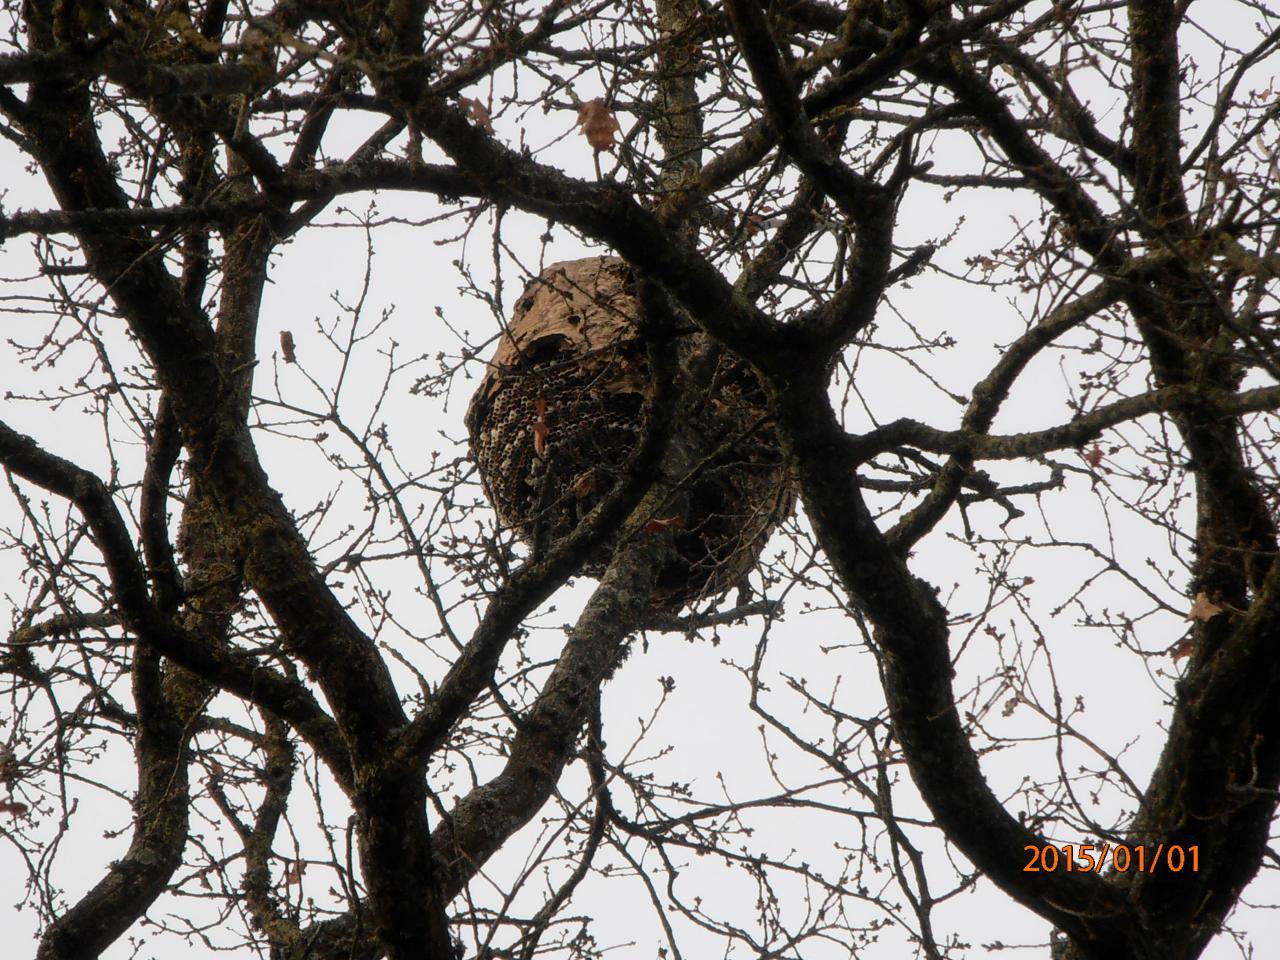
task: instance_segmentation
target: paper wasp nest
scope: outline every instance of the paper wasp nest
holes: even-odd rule
[[[569,533],[611,487],[643,431],[644,402],[652,386],[644,349],[633,322],[637,307],[630,271],[619,258],[598,257],[553,264],[524,290],[510,323],[470,404],[466,418],[472,451],[487,495],[500,518],[530,544],[538,537],[548,544]],[[670,610],[732,588],[753,566],[773,529],[791,510],[795,500],[773,432],[759,427],[762,391],[751,372],[724,359],[708,402],[726,439],[738,438],[729,455],[712,462],[691,488],[689,516],[676,518],[675,556],[660,573],[652,604]],[[582,569],[588,576],[601,574],[614,544],[609,544]]]

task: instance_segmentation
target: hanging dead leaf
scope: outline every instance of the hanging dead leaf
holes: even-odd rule
[[[684,527],[684,519],[680,516],[676,515],[665,518],[654,518],[646,522],[642,528],[643,532],[648,534],[657,533],[670,528],[679,529]]]
[[[17,801],[0,801],[0,814],[7,814],[14,818],[25,815],[29,808],[27,804]]]
[[[285,875],[285,884],[297,884],[301,882],[304,873],[307,866],[306,861],[298,860],[291,863]]]
[[[1104,459],[1104,454],[1100,446],[1094,445],[1086,453],[1084,458],[1090,466],[1096,468],[1100,466]]]
[[[574,481],[571,487],[572,494],[577,499],[582,499],[589,495],[594,488],[595,480],[594,471],[588,470],[579,475]]]
[[[470,116],[482,130],[491,135],[494,133],[489,110],[482,102],[474,98],[462,97],[459,101],[460,105],[466,107]]]
[[[1188,634],[1172,646],[1168,651],[1173,660],[1177,661],[1190,656],[1194,648],[1194,639],[1192,635]]]
[[[285,363],[292,364],[296,363],[295,345],[293,337],[290,331],[285,330],[280,332],[280,343],[282,355]]]
[[[1005,702],[1002,709],[1002,716],[1007,718],[1014,713],[1021,700],[1018,695],[1014,695]]]
[[[614,113],[607,107],[602,99],[596,98],[581,105],[578,117],[578,125],[589,143],[596,151],[611,150],[614,144],[614,135],[621,129]]]
[[[549,429],[545,421],[545,417],[547,410],[547,400],[539,398],[535,402],[536,419],[533,428],[533,437],[534,449],[537,456],[545,458],[547,450],[547,441],[549,434]]]
[[[1195,596],[1192,607],[1187,615],[1189,619],[1206,622],[1223,612],[1223,608],[1212,601],[1202,590]]]

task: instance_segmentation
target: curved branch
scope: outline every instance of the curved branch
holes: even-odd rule
[[[396,763],[418,765],[444,743],[457,720],[469,709],[477,695],[491,682],[500,657],[518,624],[553,592],[590,555],[622,526],[650,489],[666,446],[675,410],[675,398],[670,387],[673,373],[668,351],[655,345],[648,352],[649,367],[653,371],[655,392],[645,413],[645,431],[621,470],[624,480],[608,493],[568,536],[556,543],[546,557],[530,561],[519,567],[490,603],[479,625],[439,686],[427,707],[405,728],[393,752]],[[650,297],[646,317],[652,334],[665,334],[672,329],[673,316],[656,316],[658,305]]]
[[[109,866],[104,877],[45,930],[36,955],[38,960],[78,960],[99,955],[141,917],[164,890],[181,862],[188,836],[189,794],[187,743],[196,726],[188,721],[203,708],[203,697],[187,697],[186,683],[171,683],[162,675],[160,655],[155,649],[139,644],[134,656],[133,675],[137,711],[134,744],[138,783],[133,830],[128,851]]]
[[[405,722],[404,714],[385,663],[320,575],[287,509],[269,482],[238,412],[251,369],[243,364],[224,369],[214,331],[204,314],[189,304],[163,261],[163,252],[148,236],[85,228],[77,233],[94,276],[107,288],[154,363],[157,378],[181,428],[193,472],[221,515],[218,522],[236,539],[236,552],[243,558],[246,581],[263,599],[287,646],[315,673],[348,744],[359,756],[375,756],[391,731]],[[35,109],[28,123],[43,167],[60,202],[70,211],[128,210],[129,204],[104,154],[83,92],[45,83],[33,86]]]
[[[810,122],[792,76],[783,61],[764,12],[755,0],[726,0],[726,7],[738,45],[751,70],[771,124],[779,133],[782,144],[809,178],[856,222],[866,217],[870,207],[882,205],[882,191],[877,184],[849,168],[819,139]],[[905,43],[891,44],[887,56],[897,45],[902,52],[918,37],[924,25],[921,18],[903,32],[908,36]]]
[[[844,447],[843,434],[824,398],[822,384],[795,387],[778,397],[780,421],[788,458],[798,471],[806,512],[843,585],[872,620],[884,654],[885,688],[893,724],[914,780],[941,827],[973,863],[1007,893],[1103,956],[1119,956],[1129,910],[1121,893],[1097,876],[1075,873],[1026,874],[1024,847],[1045,842],[1006,812],[988,786],[958,714],[953,688],[947,617],[932,588],[909,573],[900,554],[879,531],[859,491],[852,462]]]
[[[108,490],[97,476],[69,461],[41,449],[35,441],[0,422],[0,463],[17,475],[72,502],[86,518],[107,567],[122,623],[143,643],[215,685],[263,708],[293,726],[329,765],[339,782],[351,789],[351,765],[332,718],[324,712],[306,687],[238,651],[208,646],[176,625],[154,605],[148,593],[146,573],[138,558],[124,522]]]
[[[1117,401],[1081,415],[1064,424],[1038,431],[1002,435],[940,430],[910,419],[899,419],[860,436],[847,438],[845,446],[854,463],[863,463],[876,455],[904,445],[936,453],[964,454],[974,460],[1005,460],[1032,457],[1058,450],[1076,447],[1095,439],[1108,429],[1148,414],[1173,412],[1193,401],[1208,401],[1224,418],[1280,409],[1280,385],[1235,393],[1229,391],[1173,386]]]
[[[615,558],[574,627],[567,643],[533,707],[524,716],[510,747],[510,759],[498,775],[461,799],[431,837],[440,858],[439,877],[445,896],[452,898],[516,830],[536,814],[549,797],[567,763],[598,686],[605,681],[626,655],[628,639],[648,610],[648,599],[668,547],[663,538],[654,536],[635,541]]]

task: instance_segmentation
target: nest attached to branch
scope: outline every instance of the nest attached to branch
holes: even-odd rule
[[[487,495],[502,522],[511,526],[526,543],[551,543],[568,534],[611,488],[644,430],[644,405],[653,385],[635,318],[638,310],[631,270],[617,257],[596,257],[553,264],[529,284],[470,404],[466,418],[472,451]],[[720,433],[732,440],[727,454],[708,464],[689,489],[689,516],[667,519],[676,529],[674,555],[660,573],[651,601],[654,607],[673,611],[702,598],[718,595],[741,581],[754,565],[773,530],[794,506],[794,496],[773,431],[760,428],[764,394],[754,376],[741,364],[723,359],[708,403]],[[607,543],[582,571],[594,577],[602,573],[615,544]]]

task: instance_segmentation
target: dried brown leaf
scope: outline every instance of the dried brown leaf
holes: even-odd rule
[[[654,518],[646,522],[642,528],[643,533],[657,533],[669,528],[680,529],[684,527],[684,518],[680,516],[676,515],[665,518]]]
[[[549,429],[545,421],[545,417],[547,410],[547,400],[539,398],[535,402],[536,419],[533,428],[533,439],[535,454],[540,457],[545,457],[547,450],[547,440],[549,436]]]
[[[1206,622],[1223,612],[1223,608],[1211,600],[1202,590],[1195,596],[1192,607],[1187,615],[1189,619]]]
[[[462,106],[466,107],[470,116],[482,130],[491,135],[494,131],[489,110],[482,102],[473,98],[463,97],[458,101]]]
[[[289,330],[283,330],[280,334],[280,343],[282,355],[284,362],[290,364],[296,363],[295,344],[292,334]]]
[[[588,142],[596,151],[611,150],[614,144],[614,134],[622,130],[613,111],[607,107],[602,99],[597,98],[583,104],[580,108],[577,123]]]
[[[589,495],[594,488],[595,482],[595,476],[594,471],[588,470],[579,475],[574,481],[571,487],[571,492],[576,499],[582,499]]]

